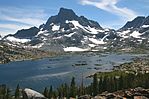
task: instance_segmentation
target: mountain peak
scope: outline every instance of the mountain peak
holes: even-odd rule
[[[14,37],[19,38],[31,38],[35,36],[35,34],[36,36],[39,31],[40,30],[36,27],[30,27],[32,28],[19,30],[14,34]]]
[[[78,18],[78,17],[74,12],[73,10],[64,8],[60,8],[59,13],[58,11],[58,15],[52,16],[49,18],[44,27],[44,30],[51,30],[51,27],[49,27],[51,23],[52,24],[65,24],[66,20],[70,21],[75,20],[79,19]]]
[[[75,15],[74,11],[71,9],[64,8],[60,8],[58,15],[65,14],[69,14],[67,13],[74,15]]]
[[[124,28],[123,26],[120,30],[124,29],[133,28],[140,28],[140,26],[142,26],[144,22],[145,18],[144,16],[139,16],[137,17],[133,20],[132,21],[128,21],[124,26]]]
[[[76,20],[78,17],[72,9],[60,8],[58,15],[58,18],[60,18],[60,21],[63,22],[67,20]]]

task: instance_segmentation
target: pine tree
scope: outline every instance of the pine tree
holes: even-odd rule
[[[97,74],[94,74],[93,81],[93,96],[97,95],[98,93],[98,83]]]
[[[65,95],[63,95],[67,98],[65,99],[68,99],[70,98],[69,94],[69,90],[70,90],[68,85],[65,83],[64,87],[65,85]]]
[[[51,99],[53,94],[53,89],[51,84],[50,89],[48,95],[48,99]]]
[[[46,86],[43,93],[43,95],[46,97],[48,97],[48,90]]]
[[[82,79],[81,83],[80,94],[83,95],[84,93],[84,84],[83,77],[83,73],[82,75]]]
[[[101,93],[103,91],[102,84],[102,80],[103,82],[102,77],[100,77],[98,84],[98,93]]]
[[[76,95],[77,90],[76,89],[75,78],[73,77],[71,82],[70,89],[70,95],[71,97],[75,97]]]
[[[9,88],[7,88],[7,90],[6,99],[11,99],[11,97],[10,92],[11,92]]]
[[[15,99],[19,99],[20,95],[20,90],[19,92],[20,88],[19,84],[18,84],[16,89],[15,92]]]

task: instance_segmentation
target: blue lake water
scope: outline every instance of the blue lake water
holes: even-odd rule
[[[72,77],[75,77],[76,79],[77,84],[80,84],[83,76],[84,80],[84,81],[86,85],[90,83],[92,80],[86,77],[99,71],[110,71],[113,67],[115,65],[122,64],[120,63],[128,62],[132,60],[132,58],[141,56],[143,55],[125,54],[105,54],[87,53],[83,53],[81,54],[68,54],[60,56],[49,58],[40,59],[36,60],[29,60],[23,61],[11,62],[7,64],[0,64],[0,84],[6,84],[11,88],[15,88],[17,84],[19,84],[24,88],[26,87],[35,89],[36,90],[43,90],[43,88],[52,85],[56,88],[57,87],[61,84],[64,83],[70,83]],[[75,64],[79,64],[82,63],[86,63],[86,65],[79,66],[75,66]],[[98,66],[94,64],[99,64],[102,66]]]

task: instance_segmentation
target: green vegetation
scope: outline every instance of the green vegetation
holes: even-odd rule
[[[50,88],[48,88],[46,87],[43,92],[43,95],[49,99],[60,97],[58,98],[61,99],[64,97],[65,97],[68,99],[70,99],[70,97],[74,97],[75,98],[76,96],[80,96],[88,94],[88,95],[95,96],[105,91],[112,92],[125,89],[131,88],[142,87],[148,89],[149,87],[149,83],[148,85],[149,79],[149,73],[141,74],[143,73],[138,73],[137,75],[132,73],[127,73],[120,71],[115,71],[111,72],[103,72],[97,73],[93,75],[93,82],[88,86],[83,86],[83,81],[80,86],[77,86],[75,80],[74,76],[71,81],[70,85],[65,83],[58,87],[57,89],[53,90],[53,88],[51,85]],[[22,99],[19,85],[17,85],[14,96],[11,94],[9,88],[6,87],[6,85],[1,85],[0,88],[0,99]]]

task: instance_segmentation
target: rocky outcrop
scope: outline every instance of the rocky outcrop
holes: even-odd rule
[[[31,89],[27,88],[25,88],[22,93],[23,95],[23,99],[46,99],[48,98],[44,97],[45,96],[40,93]]]
[[[92,97],[88,95],[84,95],[79,97],[78,99],[149,99],[149,89],[145,89],[141,87],[136,87],[138,88],[130,89],[132,88],[129,89],[121,90],[111,93],[110,93],[106,91],[102,93],[97,95],[97,96]]]

